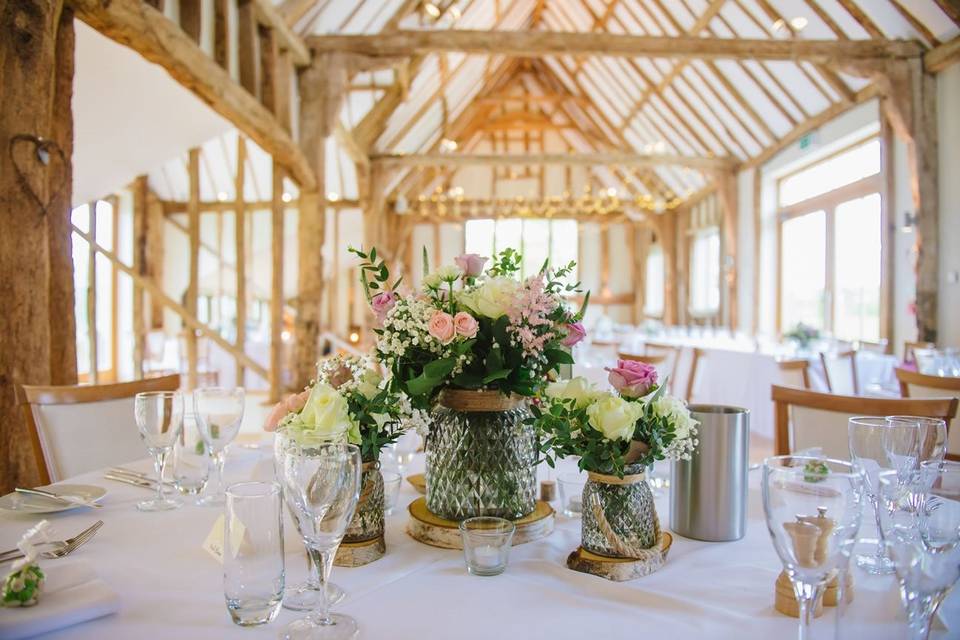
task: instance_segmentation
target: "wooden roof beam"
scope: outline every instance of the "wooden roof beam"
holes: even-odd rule
[[[276,117],[251,94],[233,80],[228,73],[209,56],[175,23],[147,4],[138,0],[113,0],[107,4],[94,0],[70,0],[77,17],[107,37],[136,51],[148,60],[161,66],[179,83],[191,91],[218,113],[234,124],[240,131],[255,142],[288,170],[301,187],[311,189],[315,184],[315,178],[305,155]]]
[[[960,60],[960,37],[956,37],[950,41],[939,46],[926,53],[924,57],[924,67],[927,72],[932,73],[939,73]]]
[[[793,40],[705,38],[686,36],[639,36],[592,32],[435,30],[431,31],[398,31],[394,33],[369,35],[329,35],[308,37],[308,45],[317,51],[343,51],[365,55],[394,57],[435,53],[445,51],[535,58],[554,55],[597,55],[601,56],[718,59],[792,60],[803,59],[826,64],[843,60],[882,59],[900,59],[920,56],[925,49],[917,41],[877,39],[865,40]]]
[[[379,154],[371,156],[371,163],[388,167],[485,165],[490,166],[540,165],[568,165],[595,166],[612,165],[646,167],[666,165],[681,166],[703,170],[730,170],[737,167],[736,160],[724,157],[702,157],[656,154],[640,154],[610,151],[585,154],[550,153],[534,154],[453,154],[435,153],[413,154]]]

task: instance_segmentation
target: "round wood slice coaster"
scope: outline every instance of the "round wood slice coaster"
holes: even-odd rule
[[[458,522],[441,518],[428,511],[424,497],[420,497],[408,505],[410,516],[407,527],[407,533],[417,541],[433,546],[448,549],[462,549],[462,541]],[[534,512],[514,522],[517,528],[511,544],[517,545],[543,538],[553,532],[555,521],[555,512],[548,502],[537,501]]]
[[[415,488],[418,493],[422,494],[426,494],[426,481],[425,474],[415,474],[411,475],[406,478],[409,483]]]
[[[334,565],[342,567],[357,567],[365,565],[380,559],[385,553],[385,538],[381,536],[367,541],[351,543],[341,543],[338,549],[334,561]]]
[[[579,547],[568,556],[567,567],[573,570],[598,576],[609,580],[618,582],[631,580],[651,574],[661,568],[665,562],[672,542],[672,535],[667,532],[661,532],[658,546],[652,549],[648,557],[643,559],[617,558],[598,555]]]

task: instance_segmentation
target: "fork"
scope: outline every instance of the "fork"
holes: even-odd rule
[[[40,556],[47,559],[55,559],[64,557],[70,554],[91,539],[104,524],[102,520],[98,520],[97,522],[73,537],[62,541],[53,541],[42,544],[47,545],[53,548],[41,552]],[[0,553],[0,563],[18,559],[24,557],[18,548]]]

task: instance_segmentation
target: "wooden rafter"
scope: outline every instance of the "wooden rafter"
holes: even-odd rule
[[[503,55],[515,57],[540,57],[552,55],[585,55],[668,58],[784,60],[806,59],[821,63],[834,63],[839,60],[900,59],[916,57],[922,53],[922,46],[914,41],[877,39],[867,40],[788,40],[645,36],[600,33],[531,31],[512,31],[435,30],[431,31],[399,31],[395,33],[371,35],[330,35],[309,37],[308,43],[315,51],[342,51],[371,56],[395,57],[435,53],[440,51]]]
[[[461,166],[472,165],[503,166],[564,165],[597,166],[614,165],[648,167],[665,165],[684,166],[700,170],[730,169],[736,167],[737,163],[729,158],[667,155],[659,154],[642,154],[609,151],[587,154],[546,153],[540,154],[464,154],[460,153],[388,154],[376,154],[371,156],[371,162],[382,167],[421,166]]]

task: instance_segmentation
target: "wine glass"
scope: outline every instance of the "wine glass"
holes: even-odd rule
[[[925,640],[929,633],[932,616],[947,593],[960,577],[960,463],[929,461],[922,463],[920,470],[912,473],[906,481],[895,471],[883,472],[879,478],[881,536],[895,568],[900,586],[901,598],[906,609],[911,637],[917,640]]]
[[[182,431],[183,413],[183,397],[179,392],[146,392],[135,394],[135,418],[141,438],[146,444],[149,453],[153,456],[157,477],[157,486],[155,498],[137,503],[137,509],[141,511],[159,511],[175,509],[181,506],[181,501],[174,497],[167,498],[165,494],[163,479],[167,458]]]
[[[319,569],[308,552],[306,555],[307,559],[308,576],[305,581],[287,586],[284,591],[282,605],[286,609],[296,611],[312,611],[321,605],[321,601]],[[292,439],[282,427],[276,434],[274,449],[275,474],[278,482],[282,485],[280,474],[282,467],[282,453],[285,448],[292,445],[296,447],[296,441]],[[330,606],[336,605],[345,598],[346,592],[337,584],[327,581],[325,592],[327,601]],[[345,427],[344,429],[320,438],[314,436],[314,441],[347,444],[347,431]],[[287,507],[293,515],[292,508]]]
[[[284,496],[313,561],[320,569],[320,607],[307,617],[293,622],[284,631],[281,637],[294,639],[305,638],[329,640],[340,640],[354,638],[358,632],[357,622],[351,617],[341,614],[332,614],[326,595],[326,585],[337,549],[353,516],[359,497],[362,465],[359,447],[350,444],[312,443],[297,443],[293,441],[281,451],[280,475],[284,490]]]
[[[896,425],[907,429],[912,428],[917,429],[915,437],[917,442],[917,450],[914,456],[915,460],[912,468],[917,469],[921,463],[929,461],[939,462],[944,459],[947,448],[947,430],[945,421],[941,419],[928,417],[895,415],[885,418],[892,425]]]
[[[400,435],[396,441],[389,446],[391,454],[396,466],[398,472],[403,478],[405,469],[409,466],[418,450],[420,446],[420,437],[415,431],[409,430]]]
[[[183,495],[192,496],[195,504],[199,503],[200,497],[209,479],[210,457],[207,452],[207,448],[194,417],[193,421],[185,419],[182,432],[173,449],[173,478],[177,489]]]
[[[225,459],[225,449],[235,438],[239,432],[244,410],[244,388],[230,388],[210,387],[195,390],[193,394],[194,412],[197,426],[213,462],[213,470],[209,493],[198,500],[198,504],[209,506],[219,506],[224,504],[224,496],[223,471]]]
[[[848,440],[851,459],[864,469],[864,492],[872,505],[879,532],[878,481],[879,472],[891,470],[891,466],[884,445],[884,430],[898,427],[889,423],[885,417],[874,417],[861,416],[850,418],[848,422]],[[893,563],[887,557],[882,541],[877,539],[874,554],[861,554],[856,556],[856,565],[871,575],[884,575],[894,573]]]
[[[764,462],[762,488],[764,510],[769,533],[794,589],[799,605],[799,639],[803,640],[808,637],[816,602],[828,581],[837,576],[843,586],[860,523],[863,494],[863,472],[859,465],[834,459],[793,456],[768,457]]]

